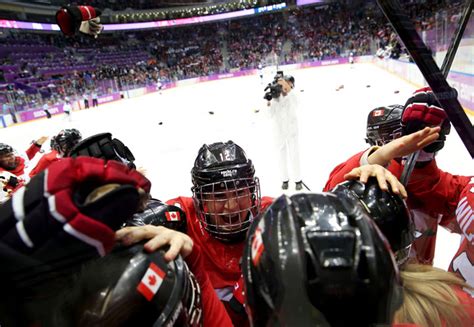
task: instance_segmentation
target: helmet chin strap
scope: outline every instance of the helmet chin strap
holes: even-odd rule
[[[400,180],[401,183],[406,187],[409,181],[410,177],[411,174],[414,168],[416,163],[424,162],[428,162],[434,159],[437,153],[438,152],[427,152],[423,150],[419,150],[419,151],[413,153],[403,158],[405,160],[404,167]]]
[[[434,159],[437,153],[438,152],[432,152],[432,153],[421,150],[417,161],[420,162],[426,162],[430,161]]]

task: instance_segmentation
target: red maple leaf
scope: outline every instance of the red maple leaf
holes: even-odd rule
[[[148,277],[148,281],[149,285],[153,286],[154,285],[156,284],[156,277],[155,275],[151,275],[149,276]]]

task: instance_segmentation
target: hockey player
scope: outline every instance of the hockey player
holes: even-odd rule
[[[401,122],[403,109],[403,105],[392,105],[384,107],[379,107],[372,110],[369,114],[367,119],[366,138],[366,142],[371,146],[382,146],[402,136],[402,127]]]
[[[108,162],[94,158],[66,158],[52,164],[47,170],[37,175],[24,187],[22,193],[14,194],[12,199],[0,207],[0,258],[2,262],[0,266],[0,291],[2,295],[0,307],[0,324],[8,326],[44,325],[35,321],[36,317],[54,313],[57,308],[53,306],[48,307],[48,298],[74,284],[69,278],[79,271],[79,265],[89,259],[104,256],[111,251],[115,243],[115,231],[140,208],[148,197],[151,184],[145,177],[121,164],[112,161]]]
[[[92,100],[92,106],[94,107],[98,107],[98,94],[96,90],[93,90],[91,94]]]
[[[246,309],[253,326],[359,326],[390,325],[396,310],[402,305],[402,287],[397,267],[387,242],[368,215],[361,204],[354,198],[339,198],[330,193],[312,194],[300,194],[289,196],[283,195],[276,199],[264,214],[255,219],[250,228],[244,251],[242,266],[245,282]]]
[[[161,96],[162,92],[163,84],[159,78],[157,78],[156,83],[156,88]]]
[[[367,135],[378,136],[379,144],[387,143],[381,147],[373,147],[354,156],[334,169],[326,185],[325,190],[329,190],[345,178],[360,178],[364,181],[368,180],[366,175],[362,176],[357,167],[368,163],[386,166],[395,176],[400,177],[403,169],[402,157],[419,150],[423,149],[407,186],[408,198],[408,205],[415,217],[415,223],[419,236],[413,247],[412,254],[420,263],[432,264],[435,248],[436,232],[438,224],[449,227],[452,231],[457,231],[454,212],[450,212],[440,204],[446,201],[441,201],[449,188],[459,189],[469,181],[468,177],[451,175],[442,171],[438,168],[434,159],[435,155],[444,145],[445,136],[449,133],[449,124],[446,113],[439,106],[432,93],[425,88],[416,92],[407,102],[401,118],[401,123],[404,136],[396,138],[399,134],[400,125],[390,123],[389,115],[393,115],[393,120],[396,121],[396,114],[392,111],[379,108],[372,111],[369,115],[368,126],[380,118],[377,123],[380,132],[371,133],[369,126]],[[455,197],[454,207],[457,203],[457,197]],[[439,126],[434,128],[424,126]],[[395,139],[388,143],[391,137]],[[379,172],[383,173],[380,166]],[[374,177],[376,172],[372,171]]]
[[[46,172],[35,176],[27,186],[22,197],[24,201],[13,204],[12,200],[0,209],[0,258],[4,264],[0,269],[0,290],[4,296],[0,301],[0,323],[8,325],[80,326],[91,325],[122,326],[132,324],[147,326],[155,325],[228,327],[232,325],[223,305],[217,297],[203,267],[199,249],[187,235],[169,230],[170,240],[154,253],[143,252],[143,245],[137,245],[130,248],[117,248],[109,254],[115,241],[114,230],[133,214],[133,218],[126,221],[134,224],[141,222],[160,224],[178,208],[150,201],[142,213],[135,213],[144,203],[150,188],[150,182],[138,173],[115,161],[105,162],[95,158],[82,157],[76,159],[66,158],[49,166]],[[166,260],[167,247],[182,237],[188,238],[191,247],[184,246],[180,251],[181,257]],[[105,257],[87,263],[99,255]],[[160,271],[167,276],[160,281]]]
[[[72,120],[72,116],[71,118],[72,110],[72,106],[68,98],[66,98],[64,103],[63,106],[63,110],[66,116],[66,118],[70,123]]]
[[[247,322],[247,316],[240,314],[234,310],[230,301],[233,296],[234,285],[239,281],[241,274],[240,261],[247,231],[254,217],[271,203],[272,198],[266,197],[261,198],[259,182],[252,161],[248,159],[243,149],[231,141],[225,143],[219,142],[208,145],[203,145],[199,151],[191,172],[193,185],[192,189],[193,197],[178,197],[167,201],[168,204],[176,206],[185,212],[187,219],[187,232],[193,243],[202,249],[204,267],[219,298],[224,304],[235,326],[244,326]],[[139,228],[129,228],[120,233],[120,238],[125,238],[130,241],[143,239],[144,235]],[[151,244],[167,239],[167,235],[162,235],[158,232],[154,233],[148,233],[145,238],[152,238]],[[184,242],[180,241],[172,246],[173,251],[183,246]]]
[[[89,96],[87,92],[87,89],[83,95],[84,109],[89,109]]]
[[[28,161],[24,158],[17,155],[13,148],[9,145],[0,142],[0,174],[4,172],[10,173],[15,176],[16,180],[14,182],[12,178],[12,180],[8,182],[8,188],[10,192],[15,190],[21,186],[29,180],[29,176],[25,174],[25,168],[27,167]],[[31,145],[26,151],[27,158],[30,160],[39,152],[43,144],[47,139],[47,137],[41,137],[37,140],[31,143]],[[8,176],[9,180],[13,176]]]
[[[49,111],[49,105],[47,100],[45,100],[42,108],[47,118],[50,119],[52,116],[50,112]]]
[[[76,129],[65,129],[60,131],[57,135],[51,138],[51,151],[41,157],[36,166],[30,171],[29,176],[31,177],[37,174],[45,169],[52,163],[60,159],[67,156],[74,146],[82,140],[82,136],[80,132]]]
[[[228,327],[232,325],[223,305],[218,299],[203,268],[200,253],[195,246],[190,253],[186,252],[172,260],[166,260],[163,248],[153,252],[143,251],[143,245],[139,244],[131,247],[118,249],[104,258],[92,262],[83,267],[78,277],[74,279],[72,290],[68,290],[61,299],[58,310],[52,313],[54,320],[52,326],[142,326],[146,327],[157,326],[196,327],[200,326],[219,327]],[[105,289],[108,293],[107,298],[102,295]]]
[[[381,190],[376,179],[372,177],[365,184],[357,181],[350,181],[339,184],[331,191],[340,198],[356,198],[360,200],[370,215],[389,242],[392,249],[395,253],[395,258],[400,269],[404,294],[404,300],[402,305],[395,316],[395,323],[414,323],[418,326],[470,326],[474,318],[474,299],[470,298],[467,292],[474,291],[463,281],[453,274],[428,265],[411,264],[409,260],[410,248],[414,239],[414,225],[413,220],[404,201],[398,196],[389,191],[387,192]],[[363,169],[369,167],[364,165]]]
[[[263,76],[264,78],[263,70],[263,66],[260,62],[257,67],[258,74],[260,78],[260,84],[263,84]]]
[[[289,175],[288,163],[291,167],[291,176],[296,182],[295,188],[297,191],[302,189],[303,183],[301,176],[300,169],[299,140],[298,142],[299,133],[297,113],[298,104],[296,94],[292,91],[295,85],[295,79],[291,76],[284,76],[278,79],[278,83],[281,87],[281,91],[277,98],[272,98],[267,104],[270,108],[270,116],[272,120],[277,152],[279,155],[278,161],[280,166],[280,177],[282,181],[281,189],[287,190],[289,186]]]
[[[455,273],[464,280],[472,287],[474,288],[474,177],[471,177],[470,181],[464,188],[458,197],[459,201],[455,212],[457,221],[462,233],[461,244],[450,265],[449,270]],[[450,194],[448,193],[446,198],[446,202],[451,202]],[[469,291],[472,298],[474,298],[474,290],[469,290]],[[452,193],[457,193],[456,190],[451,189]]]

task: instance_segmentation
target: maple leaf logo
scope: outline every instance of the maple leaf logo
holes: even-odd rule
[[[148,277],[148,284],[152,286],[156,284],[156,277],[155,275],[151,275],[149,276]]]

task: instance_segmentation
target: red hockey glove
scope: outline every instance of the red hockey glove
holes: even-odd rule
[[[99,18],[101,14],[100,10],[91,6],[65,6],[56,12],[56,21],[63,33],[68,36],[73,36],[77,31],[94,36],[98,35],[102,29]]]
[[[446,112],[442,109],[430,88],[426,87],[416,91],[406,102],[402,116],[402,129],[403,135],[408,135],[416,132],[428,126],[432,127],[437,126],[441,126],[440,136],[438,140],[427,146],[423,150],[429,153],[433,153],[442,149],[447,135],[450,131],[450,124]]]
[[[82,243],[93,249],[102,256],[109,252],[115,243],[114,239],[115,231],[138,210],[148,197],[151,184],[143,175],[119,163],[113,161],[105,162],[100,159],[85,157],[79,158],[65,158],[54,163],[45,171],[37,175],[24,187],[18,190],[7,203],[0,207],[0,240],[21,253],[32,254],[40,250],[42,246],[55,240],[73,239]],[[62,247],[58,246],[59,252]]]
[[[24,185],[25,181],[21,178],[12,174],[7,171],[4,171],[0,172],[0,204],[6,202],[17,189]]]

